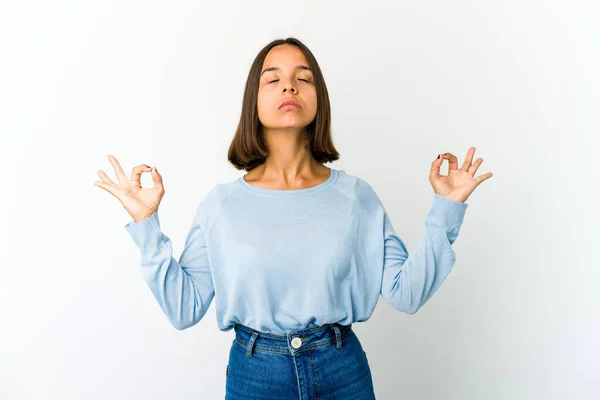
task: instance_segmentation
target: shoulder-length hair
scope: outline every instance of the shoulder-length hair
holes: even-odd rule
[[[237,129],[228,151],[228,160],[239,170],[244,170],[248,171],[265,162],[268,153],[268,149],[263,135],[262,124],[258,118],[257,102],[260,74],[266,55],[273,47],[284,44],[297,46],[303,52],[312,71],[315,85],[317,101],[317,109],[315,119],[307,126],[308,136],[308,146],[313,156],[318,162],[323,163],[338,160],[340,156],[333,144],[331,133],[331,117],[329,97],[325,82],[319,66],[311,51],[302,42],[294,38],[274,40],[263,48],[257,55],[252,64],[247,79],[243,98],[241,115]]]

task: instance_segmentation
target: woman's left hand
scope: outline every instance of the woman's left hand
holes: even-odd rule
[[[462,167],[458,170],[458,158],[451,153],[440,154],[438,158],[433,161],[429,177],[429,180],[436,194],[456,200],[464,203],[470,195],[479,184],[493,176],[491,172],[475,177],[474,174],[483,161],[482,157],[472,162],[476,147],[472,146],[469,149]],[[448,176],[440,175],[440,167],[445,159],[449,160]]]

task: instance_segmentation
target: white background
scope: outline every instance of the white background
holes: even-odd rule
[[[434,194],[427,178],[431,163],[439,152],[453,152],[461,164],[470,145],[485,159],[477,174],[494,172],[467,200],[469,206],[455,248],[458,260],[442,287],[416,315],[402,314],[381,299],[370,321],[353,325],[368,355],[378,399],[600,399],[600,263],[598,259],[598,189],[600,73],[598,3],[593,1],[328,1],[58,1],[3,1],[0,10],[0,213],[0,399],[223,399],[225,388],[225,368],[234,331],[223,333],[217,329],[213,304],[200,324],[181,332],[171,326],[141,278],[139,251],[123,226],[131,219],[117,199],[94,184],[98,168],[115,177],[106,155],[114,154],[127,172],[142,162],[157,166],[164,178],[166,193],[159,210],[163,232],[171,238],[178,258],[200,198],[217,183],[230,181],[244,174],[228,164],[226,153],[239,119],[243,90],[252,59],[272,39],[296,36],[312,50],[323,71],[331,98],[333,139],[342,159],[329,165],[368,180],[382,198],[398,234],[412,250],[424,232],[424,222]]]

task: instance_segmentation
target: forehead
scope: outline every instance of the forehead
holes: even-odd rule
[[[308,63],[302,51],[298,47],[290,45],[280,45],[271,49],[266,55],[261,72],[268,68],[277,67],[284,69],[293,69],[300,65],[308,66]]]

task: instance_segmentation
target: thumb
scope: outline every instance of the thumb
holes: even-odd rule
[[[156,168],[157,167],[153,167],[151,171],[151,174],[154,184],[155,189],[157,187],[162,188],[163,186],[162,176],[159,174]]]
[[[444,159],[440,154],[432,163],[430,173],[430,177],[436,177],[440,176],[440,168],[444,160]]]

